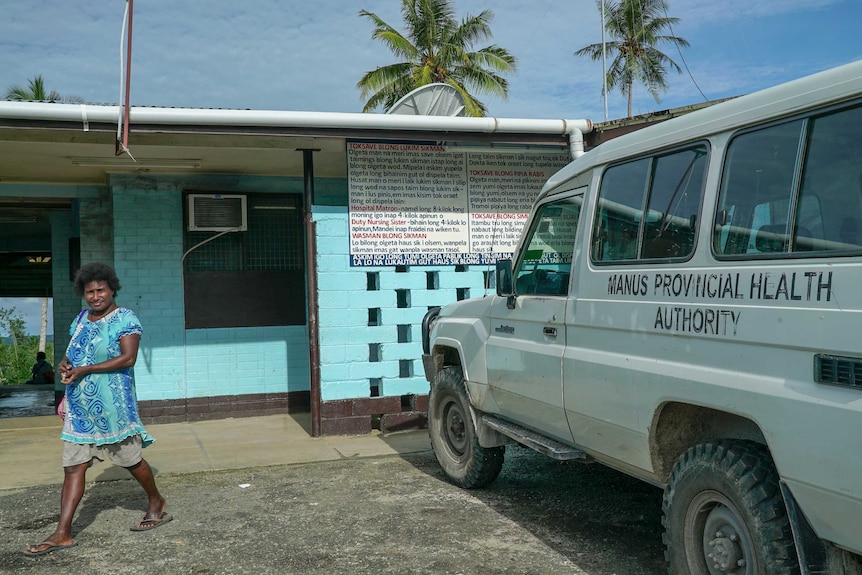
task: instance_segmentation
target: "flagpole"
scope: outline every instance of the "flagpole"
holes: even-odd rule
[[[605,26],[605,0],[601,0],[600,4],[601,20],[602,53],[602,69],[603,89],[604,111],[604,118],[607,123],[608,119],[607,83],[606,62]]]

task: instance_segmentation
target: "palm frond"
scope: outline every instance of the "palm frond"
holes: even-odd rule
[[[83,103],[84,99],[78,96],[70,95],[62,95],[55,90],[47,91],[45,87],[44,78],[40,75],[36,75],[33,79],[29,80],[26,88],[19,86],[10,87],[7,91],[5,99],[15,101],[37,101],[50,102],[73,103]]]
[[[366,73],[357,84],[357,87],[361,89],[361,97],[364,98],[370,93],[377,92],[387,87],[397,83],[402,77],[410,75],[412,67],[409,63],[399,63],[377,68]]]
[[[663,34],[666,30],[670,31],[680,19],[667,16],[667,0],[596,0],[599,10],[604,9],[605,29],[611,40],[605,43],[605,50],[614,57],[606,72],[608,90],[617,88],[629,98],[629,116],[631,116],[631,96],[633,83],[643,84],[658,103],[659,96],[669,88],[666,81],[669,68],[678,73],[682,71],[673,59],[658,49],[658,45],[671,44],[681,48],[690,46],[687,40],[677,36]],[[602,58],[602,44],[592,44],[576,51],[575,55],[596,61]]]
[[[474,51],[473,47],[476,43],[492,37],[490,26],[493,13],[487,9],[476,16],[467,16],[459,22],[456,18],[452,0],[402,0],[401,12],[405,28],[401,33],[373,13],[363,10],[358,14],[373,22],[372,40],[384,43],[400,62],[393,65],[381,67],[365,73],[357,84],[363,98],[370,96],[362,110],[367,111],[383,106],[387,108],[412,89],[434,82],[445,82],[455,86],[465,100],[465,112],[469,115],[485,115],[486,107],[470,94],[471,90],[491,94],[506,99],[509,86],[502,74],[515,71],[516,58],[499,46],[493,45]]]

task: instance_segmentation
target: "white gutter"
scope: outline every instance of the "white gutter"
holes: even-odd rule
[[[130,124],[201,125],[347,129],[410,130],[437,132],[524,133],[568,135],[571,157],[576,158],[584,153],[583,134],[592,131],[592,122],[588,119],[531,119],[396,115],[357,113],[172,108],[134,108],[130,110]],[[91,123],[116,123],[119,107],[82,104],[0,101],[0,118],[81,123],[82,129],[86,131]]]

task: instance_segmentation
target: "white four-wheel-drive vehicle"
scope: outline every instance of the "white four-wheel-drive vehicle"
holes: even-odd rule
[[[596,461],[664,488],[662,524],[670,573],[678,575],[834,573],[859,575],[862,549],[862,61],[739,98],[608,141],[574,160],[547,182],[533,208],[513,260],[497,262],[495,295],[458,302],[430,311],[423,326],[424,366],[430,384],[429,427],[434,452],[450,481],[470,489],[493,482],[503,463],[505,445],[515,441],[559,459]]]

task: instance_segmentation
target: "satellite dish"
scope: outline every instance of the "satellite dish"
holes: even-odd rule
[[[413,90],[396,102],[387,113],[392,114],[438,116],[464,116],[465,105],[463,99],[454,87],[443,83],[432,83]]]

